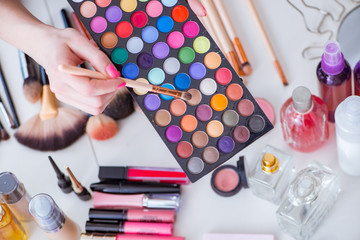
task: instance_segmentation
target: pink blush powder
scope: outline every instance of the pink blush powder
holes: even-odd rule
[[[239,183],[239,179],[240,181],[238,174],[232,169],[226,168],[222,170],[221,170],[216,174],[215,178],[214,183],[217,189],[224,192],[229,192],[235,189]]]

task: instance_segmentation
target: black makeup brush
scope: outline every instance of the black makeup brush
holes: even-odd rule
[[[72,188],[76,194],[81,200],[86,201],[91,199],[92,198],[90,194],[86,188],[82,186],[80,182],[76,179],[74,175],[68,166],[65,166],[65,168],[68,174],[72,184]]]
[[[134,112],[134,105],[132,97],[127,88],[123,88],[118,90],[117,91],[115,97],[105,109],[103,112],[105,114],[116,120],[119,120],[127,117]]]
[[[58,181],[58,185],[61,190],[65,193],[69,193],[72,192],[72,185],[69,177],[64,175],[64,173],[62,173],[54,161],[51,156],[48,156],[48,158],[56,174]]]
[[[15,134],[15,136],[18,142],[33,149],[44,151],[56,151],[67,147],[73,143],[85,133],[85,127],[88,119],[88,115],[76,109],[63,107],[59,108],[57,106],[57,101],[54,94],[51,92],[47,76],[44,69],[41,66],[41,77],[43,85],[42,97],[42,101],[40,113],[34,116],[21,126]]]
[[[1,122],[1,119],[0,122],[0,141],[3,140],[8,140],[10,137],[6,130],[4,128]]]
[[[24,80],[23,85],[23,92],[25,97],[28,101],[32,103],[36,103],[41,97],[42,90],[42,86],[39,72],[40,68],[38,64],[30,57],[26,54],[24,53],[20,50],[18,50],[20,63],[22,72],[22,75]]]
[[[12,118],[14,122],[14,126],[11,127],[13,128],[18,128],[20,125],[20,123],[17,116],[13,102],[8,88],[6,83],[5,78],[1,69],[1,66],[0,68],[0,80],[3,86],[4,91],[7,98],[8,103],[12,116]]]

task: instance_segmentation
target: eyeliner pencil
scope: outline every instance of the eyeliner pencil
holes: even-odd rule
[[[266,46],[271,55],[271,56],[274,66],[278,73],[281,79],[284,86],[288,86],[288,82],[280,64],[272,47],[269,39],[263,26],[259,16],[252,1],[253,0],[246,0],[247,4],[253,15],[256,21],[257,25],[260,30],[262,36],[266,44]]]
[[[187,101],[191,100],[192,96],[189,92],[180,91],[178,90],[174,90],[162,87],[144,83],[124,78],[119,78],[124,81],[126,85],[127,86],[125,87],[142,89],[147,91],[170,96],[177,98],[183,99],[183,100]],[[104,80],[109,79],[109,78],[102,74],[102,73],[83,68],[68,65],[62,64],[58,67],[59,71],[70,74],[78,76],[82,76],[87,77],[94,79]]]
[[[8,103],[12,116],[12,118],[14,122],[14,125],[10,127],[12,128],[18,128],[20,125],[18,117],[16,112],[15,109],[10,93],[2,71],[0,66],[0,80],[3,86]]]
[[[245,75],[248,75],[252,73],[252,69],[241,43],[239,38],[237,35],[234,27],[230,17],[224,5],[223,0],[213,0],[214,4],[221,19],[224,25],[226,31],[230,39],[239,59],[240,63],[240,65]]]

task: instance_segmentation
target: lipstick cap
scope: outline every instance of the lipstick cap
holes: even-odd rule
[[[47,232],[56,232],[62,228],[65,222],[65,215],[50,196],[42,193],[36,195],[30,200],[28,208],[30,213],[35,220],[38,224],[40,228]]]
[[[180,194],[149,194],[144,196],[143,202],[143,206],[150,208],[170,209],[174,209],[177,211],[179,210],[181,201],[180,196]]]
[[[99,171],[98,178],[103,181],[116,181],[123,180],[127,179],[127,167],[123,167],[105,166],[100,166]]]
[[[8,204],[13,204],[19,201],[23,197],[25,193],[25,189],[23,184],[19,182],[15,175],[10,172],[4,172],[0,173],[0,199],[4,202]]]

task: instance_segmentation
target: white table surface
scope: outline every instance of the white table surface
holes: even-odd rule
[[[249,89],[255,97],[264,97],[272,103],[276,112],[276,124],[273,130],[229,160],[227,164],[235,164],[240,155],[244,155],[252,167],[264,146],[270,144],[294,156],[296,169],[300,170],[313,160],[319,161],[339,172],[343,190],[336,204],[319,228],[312,239],[324,239],[329,240],[342,239],[353,240],[360,239],[359,217],[360,213],[360,178],[347,176],[341,172],[338,166],[334,128],[331,124],[330,140],[318,151],[306,154],[297,152],[289,148],[283,140],[279,119],[279,112],[282,105],[290,96],[294,88],[300,85],[308,87],[315,94],[319,94],[315,70],[319,60],[310,61],[303,59],[301,55],[302,50],[310,44],[323,39],[315,34],[308,33],[305,29],[301,16],[284,0],[254,0],[256,6],[280,62],[289,81],[289,85],[284,87],[274,69],[267,51],[252,18],[246,7],[245,0],[225,0],[226,5],[254,70],[252,75],[247,77]],[[79,224],[83,231],[91,201],[83,202],[73,194],[63,194],[58,187],[54,173],[46,156],[51,155],[62,169],[65,164],[69,165],[77,178],[86,187],[97,181],[98,165],[123,165],[177,167],[177,163],[144,115],[138,111],[119,123],[120,132],[113,139],[102,142],[92,141],[85,135],[72,145],[64,150],[55,152],[39,152],[20,145],[13,136],[14,131],[7,128],[11,136],[11,140],[0,142],[0,171],[11,171],[24,183],[31,196],[41,192],[50,194],[69,217]],[[204,233],[214,232],[227,233],[263,233],[274,234],[278,240],[292,239],[281,232],[276,222],[275,213],[277,206],[254,196],[250,190],[243,190],[235,196],[226,198],[215,195],[210,186],[210,173],[196,183],[183,187],[181,208],[177,216],[175,235],[184,237],[188,240],[201,240]],[[0,40],[0,61],[16,106],[20,121],[24,122],[39,111],[40,103],[32,104],[26,101],[22,93],[22,80],[16,48]],[[40,19],[49,23],[49,17],[42,0],[24,0],[25,5]],[[71,9],[65,0],[49,1],[54,22],[59,29],[63,27],[59,10],[62,8]],[[29,240],[46,240],[45,234],[32,223],[27,226],[30,236]],[[356,4],[348,0],[341,0],[349,6],[347,11]]]

